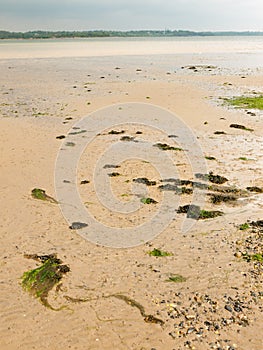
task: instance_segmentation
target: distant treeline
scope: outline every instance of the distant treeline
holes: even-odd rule
[[[250,31],[238,32],[233,31],[217,32],[199,32],[183,30],[147,30],[125,31],[113,31],[95,30],[90,31],[40,31],[18,32],[0,31],[0,39],[41,39],[64,38],[81,38],[104,37],[176,37],[211,36],[263,36],[263,32],[254,32]]]

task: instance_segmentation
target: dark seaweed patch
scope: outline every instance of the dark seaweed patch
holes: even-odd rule
[[[255,186],[251,186],[253,187],[247,187],[246,189],[250,192],[263,193],[263,189]]]
[[[125,130],[118,131],[114,130],[112,130],[107,133],[110,135],[116,135],[125,133]]]
[[[178,213],[186,213],[188,218],[196,219],[196,220],[201,219],[216,218],[214,217],[222,216],[223,214],[223,212],[219,211],[215,211],[201,210],[199,206],[193,205],[186,205],[184,206],[179,206],[177,212]]]
[[[137,142],[134,137],[128,136],[122,136],[120,140],[122,141],[129,142]]]
[[[228,179],[222,176],[218,175],[214,175],[213,172],[209,172],[209,174],[201,174],[199,173],[195,174],[196,177],[203,180],[207,181],[207,180],[213,183],[218,184],[222,184],[228,181]]]
[[[153,145],[154,147],[158,147],[158,148],[164,151],[168,150],[181,151],[182,151],[182,148],[174,147],[169,145],[165,143],[158,143]]]
[[[133,182],[144,184],[147,186],[154,186],[156,185],[156,181],[151,181],[144,177],[143,178],[139,178],[133,179]]]
[[[214,134],[216,135],[220,135],[227,134],[223,131],[215,131]]]
[[[233,202],[237,200],[237,197],[232,195],[217,194],[213,194],[209,193],[208,195],[210,196],[210,201],[214,204],[219,204],[223,202]]]
[[[113,173],[109,173],[108,176],[111,177],[117,177],[121,175],[120,173],[116,172],[111,172]]]
[[[248,128],[243,125],[237,124],[232,124],[231,123],[230,128],[235,128],[248,131],[255,131],[252,129]]]

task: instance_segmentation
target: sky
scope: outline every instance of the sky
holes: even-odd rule
[[[94,30],[98,29],[109,30],[125,30],[156,29],[160,30],[169,29],[181,29],[199,31],[225,31],[229,30],[242,31],[246,30],[255,31],[263,31],[263,0],[257,0],[136,0],[0,0],[0,30],[18,31],[41,30]]]

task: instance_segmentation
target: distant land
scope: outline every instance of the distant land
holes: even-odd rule
[[[142,30],[120,31],[107,31],[101,30],[79,31],[40,31],[42,30],[23,32],[12,32],[0,30],[0,39],[41,39],[64,38],[78,38],[119,37],[190,37],[203,36],[201,37],[210,36],[263,36],[263,32],[253,31],[244,31],[240,32],[232,31],[223,31],[217,32],[207,31],[199,32],[184,30]]]

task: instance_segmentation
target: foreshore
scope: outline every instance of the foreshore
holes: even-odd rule
[[[1,185],[1,309],[0,348],[5,350],[22,349],[146,349],[198,349],[215,349],[262,350],[262,247],[262,227],[255,222],[262,220],[263,164],[262,138],[263,134],[262,110],[230,107],[223,99],[235,96],[262,94],[263,69],[254,63],[234,66],[235,54],[229,59],[208,52],[204,54],[157,55],[82,57],[16,58],[4,57],[0,59]],[[198,176],[191,171],[191,150],[158,149],[160,167],[165,154],[169,155],[176,166],[177,174],[174,178],[190,182],[178,188],[170,187],[176,183],[160,177],[159,169],[140,159],[132,159],[100,169],[110,176],[111,190],[118,201],[125,204],[133,199],[142,209],[126,216],[120,212],[107,209],[97,197],[94,169],[105,149],[117,142],[135,142],[136,147],[146,141],[154,145],[160,143],[180,148],[180,143],[174,130],[168,135],[152,129],[146,124],[113,126],[105,130],[101,130],[81,156],[75,184],[86,207],[95,218],[107,226],[124,228],[141,224],[153,217],[161,202],[166,191],[173,195],[179,208],[192,203],[192,193],[200,183],[208,185],[201,210],[222,212],[222,216],[200,220],[194,219],[190,231],[182,232],[182,224],[187,214],[177,212],[165,230],[148,242],[131,248],[119,249],[97,245],[84,238],[71,228],[62,214],[59,204],[32,198],[31,191],[35,188],[44,189],[50,197],[57,199],[54,178],[58,153],[63,145],[74,148],[69,134],[82,118],[109,106],[128,103],[139,103],[158,106],[173,114],[192,131],[202,152],[206,173]],[[66,307],[57,312],[44,305],[21,287],[22,273],[42,264],[25,258],[24,254],[55,255],[71,269],[48,294],[48,303],[55,308]],[[209,172],[227,178],[224,184],[210,182]],[[133,190],[134,180],[144,178],[156,183],[141,183],[137,194]],[[215,194],[225,196],[231,194],[232,198],[212,203]],[[147,204],[146,198],[153,198],[158,203]],[[167,256],[153,256],[157,250]],[[246,223],[248,227],[244,230],[239,226]],[[243,58],[239,55],[236,62],[240,63]],[[229,127],[234,124],[245,128]]]

